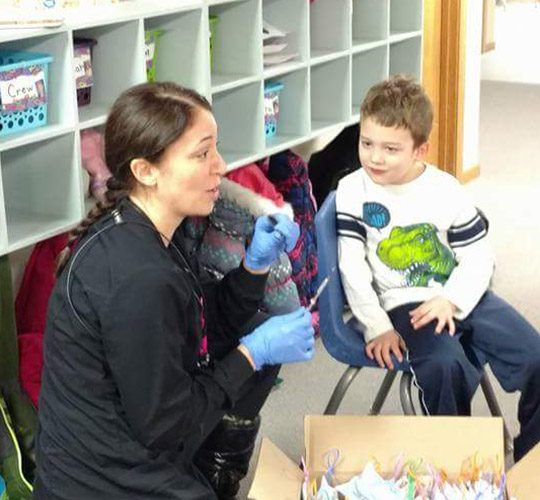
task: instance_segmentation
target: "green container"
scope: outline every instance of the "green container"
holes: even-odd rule
[[[215,15],[210,15],[209,18],[209,35],[210,57],[210,66],[212,69],[213,55],[213,44],[215,39],[217,26],[219,18]]]
[[[145,56],[147,79],[150,82],[154,82],[156,78],[156,60],[158,44],[158,38],[163,34],[163,30],[156,29],[152,30],[145,30]]]

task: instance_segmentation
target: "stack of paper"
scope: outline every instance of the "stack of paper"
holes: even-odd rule
[[[286,42],[287,33],[283,31],[263,20],[263,61],[265,66],[277,65],[291,60],[298,56],[298,53],[283,52],[287,47],[287,40]]]

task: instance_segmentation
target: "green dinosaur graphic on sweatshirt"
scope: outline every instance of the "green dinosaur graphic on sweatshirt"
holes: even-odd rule
[[[441,243],[437,236],[437,229],[433,224],[421,223],[403,227],[397,226],[392,229],[389,237],[378,243],[377,254],[381,261],[390,268],[401,272],[405,275],[407,286],[423,287],[428,285],[431,279],[444,284],[457,263],[450,249]]]

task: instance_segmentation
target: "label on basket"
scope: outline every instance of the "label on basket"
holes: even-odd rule
[[[149,70],[152,66],[154,57],[155,49],[155,43],[153,39],[153,37],[150,41],[146,41],[145,44],[145,51],[146,69]]]
[[[264,96],[264,109],[265,119],[276,119],[279,114],[279,98],[277,93],[271,93]]]
[[[74,72],[76,83],[76,88],[85,88],[93,85],[93,78],[91,62],[91,52],[90,47],[80,47],[76,49],[74,56]]]
[[[30,66],[23,68],[18,68],[10,71],[0,72],[0,101],[2,111],[14,112],[15,111],[23,111],[29,108],[46,104],[45,77],[42,67],[38,66]]]

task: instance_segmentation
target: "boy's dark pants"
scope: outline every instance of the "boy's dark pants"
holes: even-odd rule
[[[492,292],[487,291],[471,314],[464,320],[456,323],[457,333],[452,337],[445,331],[439,335],[434,334],[435,321],[416,331],[411,328],[409,311],[417,307],[418,303],[404,305],[390,311],[389,315],[395,328],[403,338],[409,351],[409,360],[423,394],[424,400],[430,415],[470,415],[470,404],[481,378],[483,364],[488,363],[503,389],[508,392],[521,391],[518,412],[521,431],[514,444],[514,459],[518,460],[540,440],[540,335],[515,309]]]

